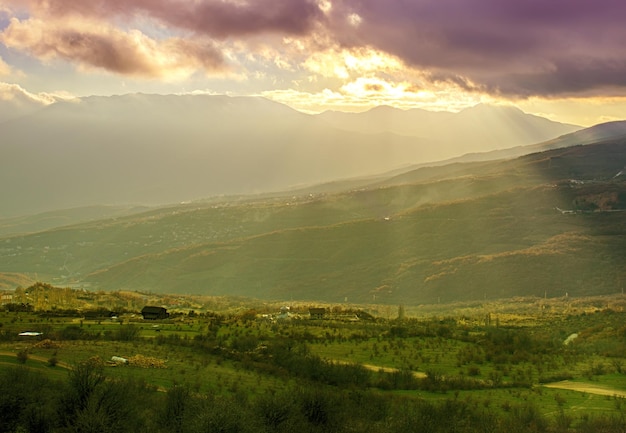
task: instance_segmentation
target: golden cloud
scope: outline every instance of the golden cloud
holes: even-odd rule
[[[37,94],[29,92],[20,86],[15,84],[0,82],[0,100],[18,102],[24,104],[28,104],[40,106],[48,105],[62,99],[71,99],[71,95],[63,94],[39,93]]]
[[[76,63],[83,69],[102,69],[121,74],[169,80],[186,78],[197,70],[202,70],[208,73],[221,72],[227,69],[221,54],[211,42],[199,40],[188,40],[180,38],[170,38],[162,40],[153,39],[138,30],[123,31],[105,24],[89,20],[80,20],[64,21],[29,19],[22,21],[12,17],[9,25],[0,36],[0,41],[8,47],[28,52],[34,56],[45,61],[60,59]]]
[[[6,76],[10,75],[11,71],[11,69],[8,64],[7,65],[1,57],[0,58],[0,76]]]

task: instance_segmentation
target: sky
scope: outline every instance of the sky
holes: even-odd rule
[[[79,96],[136,93],[182,94],[191,93],[263,96],[313,114],[325,110],[362,111],[378,105],[435,110],[458,111],[482,102],[512,104],[527,112],[555,120],[585,126],[626,118],[626,2],[620,0],[239,0],[0,0],[0,100],[16,100],[24,104],[48,104],[58,99]]]

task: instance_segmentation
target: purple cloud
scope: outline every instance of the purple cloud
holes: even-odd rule
[[[382,2],[375,0],[338,0],[333,9],[331,26],[341,44],[349,46],[369,45],[400,57],[409,65],[430,71],[435,79],[447,79],[474,83],[474,87],[496,93],[521,96],[551,94],[564,94],[618,86],[623,88],[626,74],[626,52],[623,48],[626,38],[626,4],[617,0],[600,0],[592,2],[584,0],[527,0],[516,2],[507,2],[499,0],[389,0]],[[359,14],[362,22],[357,27],[345,25],[348,14]]]
[[[16,0],[0,0],[3,5],[29,14],[21,22],[33,17],[38,20],[71,23],[77,21],[104,22],[107,27],[133,27],[137,22],[151,21],[167,35],[177,35],[171,39],[193,41],[184,46],[179,40],[183,55],[179,63],[209,71],[224,68],[224,57],[218,50],[222,42],[253,39],[268,33],[306,38],[310,36],[309,50],[343,47],[368,47],[397,56],[411,67],[426,73],[433,82],[451,82],[464,89],[508,96],[564,96],[578,94],[625,95],[626,59],[626,4],[621,0],[528,0],[514,1],[492,0],[329,0],[323,4],[316,0]],[[127,35],[80,30],[78,34],[69,27],[65,30],[57,26],[54,36],[61,46],[49,45],[46,40],[21,45],[31,53],[72,59],[123,74],[160,75],[148,59],[128,60],[125,53],[141,52],[140,47]],[[175,45],[154,39],[154,44],[173,55],[177,52]],[[10,38],[5,28],[5,44],[19,49],[20,42]],[[301,59],[294,59],[294,70]]]
[[[180,0],[26,0],[29,4],[40,12],[57,17],[72,15],[79,15],[91,17],[127,17],[135,15],[142,15],[154,18],[169,26],[192,31],[201,35],[218,38],[252,35],[264,32],[274,32],[282,34],[300,35],[309,32],[315,22],[322,18],[322,13],[315,1],[311,0],[256,0],[248,2],[240,2],[213,0],[188,1]],[[25,3],[18,0],[8,0],[19,3]]]

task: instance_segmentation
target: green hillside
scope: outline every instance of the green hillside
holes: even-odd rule
[[[239,197],[163,208],[136,215],[102,220],[28,235],[0,238],[0,272],[20,273],[55,282],[108,290],[147,290],[155,292],[250,296],[267,299],[307,299],[334,302],[428,303],[528,295],[555,297],[618,293],[626,281],[626,176],[615,176],[626,166],[626,140],[616,140],[535,154],[512,160],[472,163],[420,169],[342,193],[308,193],[278,197]]]

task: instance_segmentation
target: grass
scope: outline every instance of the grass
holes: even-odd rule
[[[22,367],[38,371],[55,380],[65,380],[67,377],[67,369],[60,366],[51,366],[47,360],[32,359],[30,356],[25,363],[20,363],[14,354],[8,355],[4,354],[0,354],[0,368]]]
[[[382,341],[373,338],[366,341],[351,341],[327,342],[310,345],[312,352],[325,359],[359,363],[391,368],[402,369],[407,368],[411,370],[424,372],[434,368],[443,374],[454,374],[458,371],[456,357],[457,350],[464,344],[454,340],[443,340],[431,343],[422,339],[403,339],[399,346],[396,342]]]

